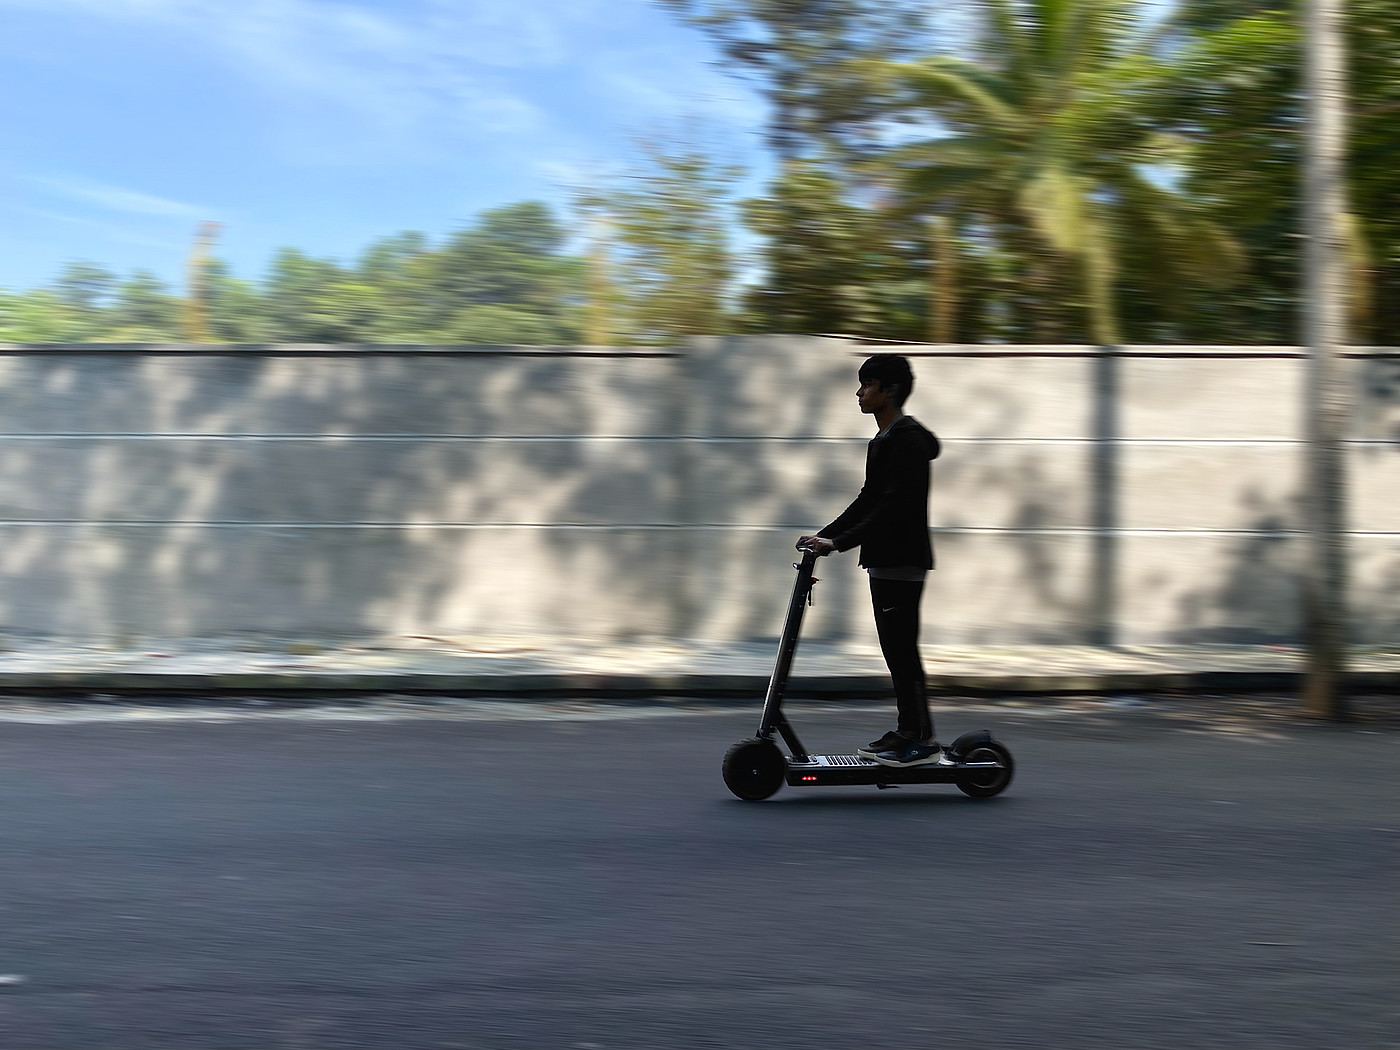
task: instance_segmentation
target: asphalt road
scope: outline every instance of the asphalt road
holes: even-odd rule
[[[791,789],[756,805],[729,797],[717,768],[727,744],[750,732],[757,713],[624,713],[607,719],[201,720],[0,724],[0,1047],[6,1050],[240,1050],[247,1048],[703,1048],[707,1047],[1368,1048],[1400,1046],[1399,806],[1395,730],[1235,724],[1228,731],[1191,729],[1136,710],[1051,715],[1013,708],[939,714],[945,737],[988,724],[1015,750],[1018,778],[1002,798],[972,801],[951,787]],[[812,750],[847,751],[886,728],[882,711],[795,710],[791,714]]]

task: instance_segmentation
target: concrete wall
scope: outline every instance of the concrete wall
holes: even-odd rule
[[[858,488],[870,421],[855,406],[854,368],[869,349],[835,339],[703,339],[676,351],[478,348],[0,348],[0,634],[130,644],[170,638],[314,639],[436,637],[488,642],[524,636],[570,644],[628,639],[758,639],[776,634],[791,581],[792,539],[832,518]],[[927,642],[1289,642],[1297,639],[1303,358],[1295,349],[906,347],[918,377],[908,409],[943,437],[931,511],[939,563],[925,600]],[[1400,357],[1370,351],[1353,358],[1356,428],[1350,456],[1357,640],[1393,642],[1400,611]],[[862,577],[850,554],[826,563],[807,634],[832,640],[872,641]]]

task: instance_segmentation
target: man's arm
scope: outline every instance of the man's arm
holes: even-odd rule
[[[841,546],[832,538],[844,532],[851,523],[859,520],[865,515],[865,507],[869,500],[867,493],[868,486],[863,486],[857,496],[847,508],[834,520],[815,535],[806,535],[799,537],[796,546],[800,549],[809,547],[816,550],[818,554],[824,556],[836,551],[844,551],[855,545]]]
[[[868,485],[863,487],[851,504],[835,519],[817,533],[818,537],[832,540],[836,550],[845,551],[858,544],[859,540],[843,545],[836,539],[849,531],[852,525],[863,520],[869,516],[871,499]]]
[[[818,534],[831,539],[836,549],[843,552],[860,545],[873,527],[891,512],[896,500],[897,486],[887,485],[870,494],[867,488],[862,490],[861,496],[835,521]]]

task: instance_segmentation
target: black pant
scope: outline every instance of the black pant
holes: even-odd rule
[[[893,681],[898,712],[897,731],[923,740],[933,737],[933,727],[926,696],[925,675],[918,647],[920,603],[924,583],[870,577],[870,586],[876,627],[882,651]]]

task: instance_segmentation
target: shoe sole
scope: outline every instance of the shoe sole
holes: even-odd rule
[[[888,757],[889,751],[871,756],[875,761],[890,768],[910,768],[928,764],[941,764],[954,765],[953,761],[945,763],[943,753],[939,752],[924,758],[901,762],[894,758]]]

